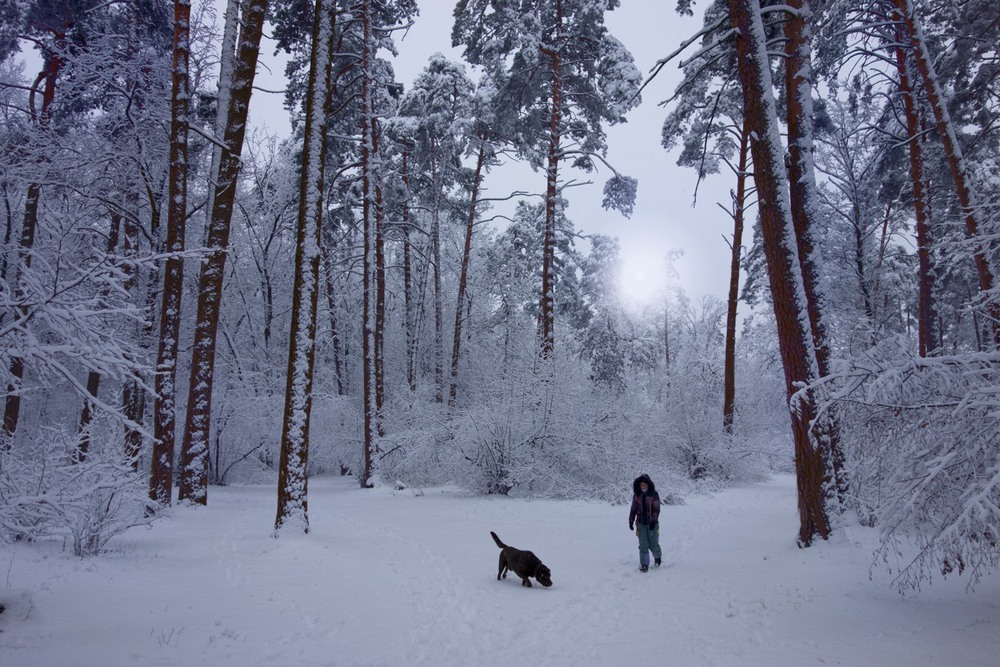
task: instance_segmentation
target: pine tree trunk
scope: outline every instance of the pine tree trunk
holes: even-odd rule
[[[173,463],[175,444],[175,417],[177,356],[183,286],[184,252],[187,194],[186,181],[187,169],[188,119],[190,95],[188,73],[190,50],[190,0],[175,0],[173,47],[170,142],[169,158],[166,250],[169,254],[165,264],[160,314],[160,332],[156,367],[154,413],[154,438],[149,491],[150,499],[161,506],[170,504],[172,499]]]
[[[431,252],[434,313],[434,364],[435,400],[439,403],[444,402],[444,381],[443,368],[444,364],[443,319],[443,300],[441,274],[441,267],[440,192],[441,188],[439,164],[437,158],[437,145],[432,145],[431,150],[434,155],[431,160],[431,182],[433,201],[431,216]]]
[[[140,429],[144,420],[146,395],[141,377],[137,374],[124,382],[121,390],[123,415],[126,419],[123,450],[127,461],[134,471],[138,471],[140,454],[142,446],[142,433]],[[124,288],[136,299],[135,293],[138,282],[138,272],[128,264],[138,252],[140,228],[136,220],[130,215],[124,217],[123,255],[126,262],[124,270],[127,275]],[[138,331],[141,351],[147,349],[142,343],[152,338],[145,331],[149,325],[143,323],[142,331]],[[135,210],[134,206],[129,210]]]
[[[816,536],[826,538],[831,530],[826,511],[823,480],[827,470],[826,462],[810,437],[809,426],[815,413],[812,397],[807,394],[791,403],[800,383],[817,380],[818,372],[790,206],[775,102],[773,96],[765,33],[757,0],[728,0],[731,22],[738,32],[736,39],[739,73],[744,93],[746,114],[749,124],[755,183],[758,197],[764,248],[785,378],[791,423],[795,445],[800,525],[798,541],[801,546],[808,546]]]
[[[943,92],[939,87],[936,72],[926,44],[913,0],[895,0],[896,7],[909,34],[910,42],[919,74],[941,138],[965,224],[966,235],[973,243],[973,255],[979,281],[979,294],[986,299],[986,312],[989,317],[993,348],[1000,349],[1000,303],[990,296],[994,285],[994,277],[988,256],[980,218],[982,214],[969,175],[962,147],[958,139]]]
[[[149,235],[151,252],[157,253],[162,251],[160,240],[160,205],[146,169],[141,166],[127,178],[124,196],[128,213],[124,216],[123,254],[126,261],[123,270],[127,275],[124,285],[135,305],[142,304],[143,322],[130,327],[137,340],[140,353],[145,357],[153,347],[155,324],[156,290],[154,286],[159,283],[159,273],[155,267],[150,270],[147,280],[141,280],[139,269],[130,262],[137,256],[142,232],[139,209],[140,192],[145,194],[149,208]],[[147,390],[141,371],[136,370],[123,384],[121,389],[122,409],[125,419],[123,443],[123,452],[132,470],[138,473],[143,443],[143,429],[145,425]],[[127,57],[129,62],[134,62],[140,47],[139,28],[144,19],[139,3],[130,3],[127,8]],[[144,85],[149,82],[150,66],[142,65],[138,74],[130,77],[129,84],[134,96],[135,108],[140,111],[145,109]]]
[[[412,144],[408,140],[404,145],[402,160],[402,179],[404,191],[402,206],[403,257],[404,289],[404,317],[406,356],[406,367],[407,381],[411,392],[416,392],[416,338],[414,313],[413,276],[410,235],[411,229],[411,223],[409,202],[410,192],[410,184],[408,166],[409,151]]]
[[[723,427],[726,434],[732,435],[734,431],[735,401],[735,358],[737,311],[739,296],[742,242],[747,194],[746,189],[748,175],[749,139],[748,122],[745,117],[740,137],[740,149],[737,170],[737,186],[733,199],[733,212],[734,230],[731,249],[730,283],[727,305],[726,332],[724,359],[724,382]]]
[[[456,305],[453,347],[450,372],[449,407],[454,407],[457,401],[457,388],[459,364],[461,352],[462,330],[463,319],[462,314],[466,293],[471,255],[473,233],[476,217],[480,186],[485,159],[486,139],[481,136],[476,166],[473,179],[470,200],[470,205],[468,214]]]
[[[561,33],[563,18],[561,0],[556,0],[556,32],[552,45],[542,50],[549,58],[551,70],[551,91],[549,127],[549,144],[547,156],[545,214],[542,249],[542,278],[539,315],[539,334],[540,358],[544,361],[552,358],[554,351],[555,295],[555,251],[556,219],[558,211],[558,167],[561,154],[562,74]]]
[[[823,312],[825,305],[819,281],[822,272],[814,238],[819,207],[819,200],[813,165],[813,124],[811,39],[810,22],[812,13],[807,0],[788,0],[791,11],[785,21],[785,66],[789,164],[789,185],[791,212],[817,369],[820,377],[830,373],[830,346],[828,329]],[[839,499],[847,492],[842,450],[834,411],[827,411],[820,419],[810,425],[820,449],[819,455],[830,468],[824,475],[824,484],[832,483]]]
[[[669,383],[669,378],[671,366],[670,341],[670,335],[669,331],[670,327],[669,306],[669,301],[665,299],[664,304],[664,323],[663,332],[665,375]]]
[[[385,395],[384,344],[386,291],[385,248],[384,233],[384,210],[381,183],[381,168],[375,171],[375,218],[374,222],[375,264],[375,323],[374,336],[375,428],[377,436],[381,438],[385,436],[383,413]],[[373,107],[372,120],[372,146],[381,163],[378,122]]]
[[[288,526],[308,533],[307,474],[312,388],[315,358],[315,337],[319,288],[321,233],[324,209],[323,201],[326,148],[325,119],[330,106],[331,86],[331,66],[333,58],[336,10],[336,0],[316,0],[305,112],[305,122],[297,223],[295,273],[286,390],[279,471],[277,508],[275,534]]]
[[[198,303],[190,375],[187,416],[180,459],[179,499],[202,505],[207,503],[210,429],[216,343],[226,259],[246,125],[264,20],[267,12],[267,0],[248,0],[236,53],[223,49],[223,69],[232,71],[231,86],[219,86],[229,91],[219,97],[228,104],[218,109],[220,116],[225,113],[222,140],[226,147],[219,155],[218,170],[213,176],[215,186],[206,246],[207,256],[201,260]],[[237,2],[230,3],[230,12],[235,11]]]
[[[339,324],[337,315],[335,279],[334,280],[335,265],[334,250],[332,246],[331,234],[321,231],[324,242],[322,247],[323,261],[328,312],[331,332],[331,343],[333,358],[334,374],[338,395],[342,396],[346,394],[344,383],[343,355],[341,347]],[[329,226],[323,229],[328,230]]]
[[[854,269],[858,282],[858,287],[862,302],[862,308],[869,325],[869,340],[873,343],[872,337],[874,333],[872,329],[876,320],[876,313],[871,291],[866,277],[868,273],[867,264],[865,256],[866,222],[858,200],[854,199],[852,206],[852,226],[854,246]]]
[[[3,247],[7,248],[11,247],[11,241],[13,236],[14,224],[14,213],[11,200],[8,182],[5,180],[0,183],[0,189],[3,193],[5,220],[4,231],[2,243]],[[6,281],[8,270],[8,259],[5,252],[0,257],[0,280]]]
[[[57,80],[63,64],[60,52],[64,46],[65,34],[58,32],[55,36],[55,48],[49,53],[43,70],[39,74],[31,91],[30,102],[34,110],[34,98],[37,85],[44,82],[41,110],[36,119],[38,130],[42,133],[48,132],[51,116],[51,106],[55,97]],[[38,211],[41,188],[40,183],[30,183],[27,190],[25,209],[18,250],[18,261],[14,284],[20,297],[22,275],[31,267],[31,256],[38,224]],[[15,354],[11,359],[9,373],[12,379],[8,384],[2,424],[0,424],[0,451],[10,449],[18,425],[21,403],[21,393],[24,374],[24,359]],[[15,326],[27,318],[27,311],[21,306],[14,309]]]
[[[77,445],[77,451],[73,462],[82,462],[86,460],[91,442],[91,425],[94,417],[95,405],[94,401],[98,396],[101,379],[101,374],[95,370],[88,371],[87,386],[88,396],[84,397],[78,428]],[[111,216],[111,221],[108,239],[107,252],[110,257],[115,253],[118,245],[119,233],[122,222],[122,216],[114,212]]]
[[[370,487],[373,470],[374,457],[377,452],[377,429],[375,334],[376,302],[374,279],[375,261],[375,214],[374,207],[375,187],[373,170],[376,157],[374,141],[374,95],[371,11],[370,0],[366,0],[359,5],[363,27],[362,60],[362,136],[361,159],[363,200],[362,204],[363,244],[364,248],[363,269],[363,304],[362,323],[364,451],[364,469],[358,483],[364,488]]]
[[[931,243],[923,167],[922,142],[913,79],[904,47],[905,32],[900,25],[896,31],[898,45],[895,50],[896,61],[907,129],[909,156],[915,213],[918,263],[918,344],[920,357],[927,357],[936,348],[934,330],[937,317],[933,296],[934,279],[930,248]]]

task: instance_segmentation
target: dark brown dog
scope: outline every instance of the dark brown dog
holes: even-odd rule
[[[550,569],[543,564],[531,551],[521,550],[505,545],[492,530],[491,535],[501,550],[499,558],[499,566],[497,580],[505,579],[508,570],[515,572],[522,580],[522,586],[532,587],[529,577],[534,577],[544,588],[552,585]]]

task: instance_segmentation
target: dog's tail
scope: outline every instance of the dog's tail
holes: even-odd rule
[[[507,547],[499,538],[494,531],[489,532],[500,549],[508,548]]]

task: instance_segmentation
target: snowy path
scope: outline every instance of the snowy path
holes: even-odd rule
[[[273,487],[213,488],[208,509],[177,508],[175,518],[128,535],[123,552],[82,561],[38,546],[0,546],[0,567],[6,574],[0,597],[13,590],[30,590],[35,606],[27,621],[0,615],[0,666],[164,665],[593,665],[650,664],[694,666],[843,664],[861,666],[1000,665],[1000,582],[995,575],[967,597],[961,580],[941,581],[905,599],[890,590],[881,571],[869,582],[871,532],[855,528],[814,549],[798,550],[792,542],[796,525],[793,478],[781,476],[771,483],[690,499],[688,505],[663,509],[664,568],[638,573],[636,540],[627,527],[627,507],[595,503],[474,498],[434,489],[419,497],[410,492],[360,491],[349,478],[310,480],[311,536],[269,537],[275,503]],[[516,578],[496,582],[497,549],[488,533],[492,529],[512,546],[534,550],[553,571],[553,588],[522,588]]]

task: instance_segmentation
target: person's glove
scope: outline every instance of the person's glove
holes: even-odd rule
[[[631,532],[632,531],[636,528],[634,528],[634,523],[630,522],[629,524],[629,528]]]
[[[658,526],[658,522],[654,521],[649,524],[649,531],[653,531],[657,530]]]

